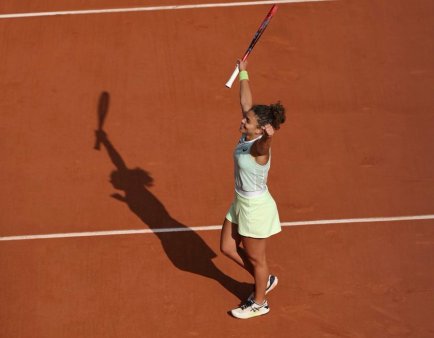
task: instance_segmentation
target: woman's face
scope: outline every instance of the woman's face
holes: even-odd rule
[[[251,136],[254,136],[262,134],[262,128],[259,126],[257,118],[253,110],[251,110],[246,113],[241,121],[240,130],[241,133],[244,133]]]

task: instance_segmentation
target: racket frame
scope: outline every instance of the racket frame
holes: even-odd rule
[[[274,4],[260,25],[248,47],[242,59],[242,61],[246,61],[248,57],[252,51],[254,47],[267,27],[270,21],[276,12],[278,8],[277,4]],[[234,71],[225,85],[227,88],[231,88],[236,78],[239,73],[239,65],[237,64]]]

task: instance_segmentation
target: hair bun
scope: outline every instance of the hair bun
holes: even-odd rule
[[[275,104],[271,104],[270,107],[270,111],[273,117],[273,121],[272,124],[275,129],[279,129],[280,128],[280,124],[282,124],[286,121],[286,117],[285,110],[284,106],[279,101]]]

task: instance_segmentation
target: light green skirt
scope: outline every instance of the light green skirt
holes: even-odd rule
[[[242,236],[256,238],[267,238],[281,231],[281,227],[277,207],[275,202],[268,190],[263,194],[256,197],[247,198],[235,193],[235,198],[225,218],[234,224],[238,224],[238,233]]]

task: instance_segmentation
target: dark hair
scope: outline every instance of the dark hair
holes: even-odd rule
[[[280,129],[280,125],[284,123],[286,119],[285,110],[283,106],[280,101],[275,104],[267,105],[253,105],[252,109],[256,116],[258,121],[259,126],[264,126],[267,124],[271,124],[275,130]]]

